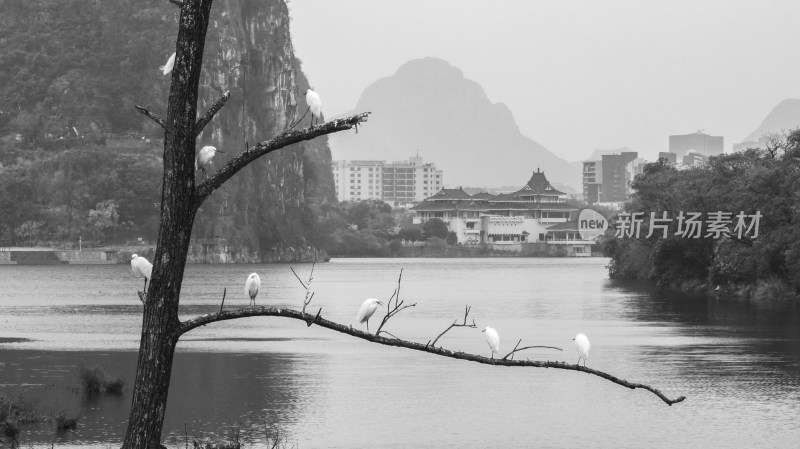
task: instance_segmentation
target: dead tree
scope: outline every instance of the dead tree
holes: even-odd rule
[[[356,128],[367,119],[369,113],[362,113],[308,128],[283,133],[249,148],[226,164],[215,174],[196,186],[194,163],[197,136],[224,105],[229,95],[225,94],[198,119],[197,109],[198,91],[205,40],[213,0],[168,0],[180,9],[178,36],[166,118],[141,107],[136,108],[164,128],[164,168],[159,230],[151,280],[146,292],[139,293],[144,305],[140,345],[129,421],[122,448],[159,448],[169,389],[174,352],[180,336],[192,329],[211,322],[250,316],[278,316],[299,319],[376,343],[405,347],[444,356],[486,363],[488,358],[449,351],[442,348],[373,335],[326,320],[321,317],[321,310],[313,314],[286,309],[252,308],[206,315],[182,322],[178,318],[180,293],[193,223],[199,207],[213,192],[240,170],[261,156],[293,144],[331,133]],[[679,402],[682,398],[672,401],[647,386],[629,383],[590,369],[553,362],[532,362],[506,359],[493,361],[495,365],[518,366],[534,366],[577,370],[595,374],[631,388],[648,388],[668,403]]]

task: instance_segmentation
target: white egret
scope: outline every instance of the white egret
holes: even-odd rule
[[[377,309],[378,305],[382,305],[382,302],[374,298],[369,298],[364,301],[361,306],[358,312],[357,316],[357,320],[362,324],[366,322],[367,326],[367,330],[369,331],[368,321],[373,315]]]
[[[491,357],[493,360],[493,353],[499,353],[500,349],[499,345],[500,343],[499,335],[495,329],[487,326],[482,332],[485,333],[486,340],[488,344],[492,351]]]
[[[132,272],[136,277],[140,276],[144,277],[144,288],[146,292],[146,286],[148,281],[151,277],[152,269],[152,264],[143,257],[138,256],[136,253],[131,256],[131,268]]]
[[[176,53],[173,53],[170,57],[167,62],[164,66],[159,66],[159,69],[162,70],[164,76],[168,74],[173,70]]]
[[[306,92],[306,102],[308,105],[312,114],[312,127],[314,123],[313,118],[320,120],[321,116],[321,98],[316,92],[309,88]]]
[[[259,291],[261,283],[260,276],[256,273],[251,273],[248,277],[246,281],[245,290],[245,294],[248,295],[251,301],[251,305],[255,306],[255,299]]]
[[[590,343],[586,335],[582,334],[576,334],[576,336],[573,340],[579,355],[578,364],[580,363],[581,357],[584,361],[584,366],[586,366],[586,362],[588,358],[590,347]]]
[[[195,170],[202,169],[206,173],[205,167],[212,164],[212,160],[216,153],[225,153],[217,149],[213,146],[203,146],[196,156],[195,165]]]

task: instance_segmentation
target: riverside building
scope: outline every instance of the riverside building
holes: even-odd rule
[[[581,239],[578,229],[577,215],[578,209],[566,203],[566,194],[554,188],[547,179],[544,173],[537,170],[523,187],[515,192],[495,195],[484,192],[468,195],[462,188],[442,189],[411,210],[415,213],[414,223],[422,223],[435,218],[442,220],[457,237],[459,245],[489,245],[496,249],[512,251],[558,253],[576,256],[591,256],[591,246],[594,242]]]
[[[358,201],[371,199],[383,201],[394,207],[405,207],[423,200],[441,189],[443,180],[442,170],[438,170],[434,163],[425,163],[422,157],[412,157],[407,161],[399,161],[387,163],[381,160],[356,160],[350,161],[340,160],[332,161],[332,168],[337,200],[342,201]]]

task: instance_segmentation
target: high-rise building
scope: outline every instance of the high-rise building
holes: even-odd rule
[[[694,150],[705,157],[722,154],[723,152],[723,136],[714,136],[708,135],[700,131],[694,133],[685,135],[669,135],[669,152],[675,153],[679,160],[686,155],[689,150]]]
[[[392,162],[388,163],[380,160],[362,160],[348,161],[340,160],[332,161],[332,168],[337,197],[338,201],[357,201],[371,199],[381,200],[395,207],[422,201],[441,189],[443,180],[442,171],[436,169],[435,164],[424,162],[423,158],[417,156],[405,161]]]
[[[631,190],[631,183],[636,173],[636,168],[639,164],[635,163],[638,157],[638,152],[622,152],[619,154],[607,155],[603,155],[601,160],[602,172],[602,190],[600,196],[601,202],[620,202],[628,200]]]
[[[600,197],[602,190],[602,166],[601,161],[594,160],[592,161],[584,161],[583,164],[582,180],[583,188],[583,199],[589,204],[595,204],[601,201]]]

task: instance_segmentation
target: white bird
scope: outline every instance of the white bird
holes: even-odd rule
[[[581,357],[584,361],[584,366],[586,366],[586,362],[588,358],[590,347],[591,346],[587,336],[581,333],[582,334],[577,334],[573,340],[579,355],[578,364],[580,363]]]
[[[260,276],[256,273],[251,273],[248,277],[246,281],[245,288],[245,294],[248,295],[251,301],[251,305],[255,306],[255,299],[259,291],[261,283]]]
[[[225,153],[222,151],[218,150],[213,146],[203,146],[196,156],[195,165],[195,170],[202,169],[206,173],[205,167],[212,164],[212,160],[216,153]]]
[[[148,281],[151,277],[152,269],[152,264],[143,257],[138,256],[136,253],[131,256],[131,268],[132,272],[136,277],[140,276],[144,277],[144,288],[146,292],[146,286]]]
[[[321,117],[321,98],[316,92],[309,88],[306,92],[306,102],[308,105],[312,114],[312,127],[313,125],[313,120],[314,116],[318,121]]]
[[[173,53],[170,57],[165,65],[161,66],[159,66],[159,69],[162,70],[164,76],[168,74],[173,70],[176,53]]]
[[[500,348],[499,346],[500,342],[499,335],[495,329],[487,326],[482,332],[485,333],[486,340],[488,344],[492,351],[492,356],[491,354],[492,360],[494,352],[499,354]]]
[[[362,324],[366,322],[367,326],[367,330],[369,331],[368,321],[373,315],[377,309],[378,305],[382,305],[382,302],[374,298],[369,298],[364,301],[361,306],[358,312],[357,316],[357,320]]]

